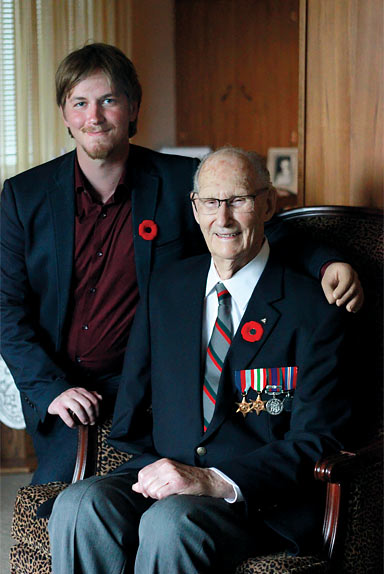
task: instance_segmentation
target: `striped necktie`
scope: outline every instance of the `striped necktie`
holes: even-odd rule
[[[213,416],[219,384],[221,374],[225,358],[232,340],[232,327],[231,310],[230,306],[231,302],[231,296],[225,287],[222,283],[218,283],[215,287],[218,298],[218,314],[207,350],[204,384],[203,389],[204,432],[205,432]]]

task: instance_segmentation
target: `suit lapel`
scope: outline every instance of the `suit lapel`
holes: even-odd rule
[[[74,243],[75,200],[74,187],[74,165],[75,151],[65,156],[53,178],[54,185],[47,190],[47,194],[53,222],[54,238],[57,266],[58,321],[58,336],[57,345],[60,346],[60,338],[67,309],[71,282],[73,265]]]
[[[280,318],[280,312],[275,309],[273,303],[281,299],[283,295],[283,269],[271,255],[266,267],[252,295],[227,355],[220,384],[214,416],[205,434],[205,439],[209,437],[222,423],[234,405],[233,376],[234,370],[246,370],[267,342]],[[262,325],[263,331],[260,341],[249,342],[244,339],[241,333],[242,328],[250,321],[256,321]]]
[[[268,263],[251,297],[228,354],[228,360],[234,370],[247,368],[256,355],[257,355],[266,343],[270,335],[273,331],[280,317],[280,312],[275,309],[273,303],[281,299],[282,295],[282,267],[276,263],[271,255]],[[246,341],[241,332],[244,326],[251,321],[255,321],[260,324],[263,330],[261,337],[258,341],[252,342]]]
[[[175,344],[175,356],[182,358],[178,364],[177,368],[180,372],[180,382],[182,382],[182,408],[185,412],[185,418],[196,421],[201,421],[201,425],[192,425],[186,430],[186,434],[191,438],[193,444],[200,440],[203,429],[202,404],[202,354],[201,341],[203,312],[207,274],[211,258],[207,255],[195,259],[183,280],[179,292],[183,295],[178,299],[174,298],[172,306],[169,310],[169,314],[178,317],[174,323],[175,329],[173,336]],[[193,417],[190,415],[193,410]]]
[[[136,269],[137,276],[140,292],[143,294],[147,284],[149,275],[151,268],[153,249],[153,241],[143,239],[138,233],[139,225],[145,220],[150,220],[155,221],[155,216],[160,180],[156,174],[145,171],[145,167],[137,166],[134,160],[130,164],[131,183],[132,195],[132,215]]]

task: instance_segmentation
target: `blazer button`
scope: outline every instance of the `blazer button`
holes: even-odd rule
[[[198,448],[197,446],[196,452],[199,456],[203,456],[207,453],[207,449],[205,447],[201,446],[199,446]]]

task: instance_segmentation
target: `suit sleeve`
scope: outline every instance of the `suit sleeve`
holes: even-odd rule
[[[346,262],[344,255],[335,248],[312,240],[308,235],[292,230],[291,226],[285,222],[279,221],[275,216],[265,227],[265,232],[269,242],[274,251],[279,254],[281,258],[288,262],[290,266],[304,272],[310,276],[317,280],[321,279],[321,270],[324,264],[334,261],[339,261]]]
[[[108,440],[116,448],[133,455],[133,459],[130,463],[130,468],[140,468],[149,464],[160,458],[154,450],[152,438],[151,382],[150,326],[148,316],[148,297],[143,297],[140,302],[134,320],[125,356],[124,364],[117,396],[111,432]]]
[[[304,329],[298,340],[297,364],[300,365],[297,386],[292,404],[292,410],[289,428],[280,440],[274,440],[257,449],[239,457],[224,461],[217,467],[237,483],[246,501],[258,498],[262,506],[271,504],[298,487],[310,484],[313,479],[313,470],[315,462],[322,456],[337,449],[342,448],[351,414],[348,381],[347,367],[350,362],[347,358],[348,334],[345,323],[352,320],[346,313],[339,309],[332,309],[311,329]],[[272,417],[265,412],[259,416]]]
[[[51,357],[44,342],[44,335],[39,328],[37,319],[39,303],[38,298],[34,297],[28,277],[28,267],[25,255],[25,230],[22,219],[19,214],[11,182],[6,180],[2,194],[1,211],[1,252],[0,256],[1,276],[0,308],[1,314],[1,353],[11,372],[23,399],[29,407],[27,412],[32,414],[28,423],[36,425],[45,419],[48,406],[56,396],[71,386],[67,383],[65,373]]]

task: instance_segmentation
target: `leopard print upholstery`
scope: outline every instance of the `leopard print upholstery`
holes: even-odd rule
[[[308,574],[326,574],[329,570],[329,566],[326,561],[317,556],[292,556],[284,552],[273,554],[248,559],[238,566],[235,574],[299,574],[303,573]]]
[[[383,491],[383,472],[382,463],[380,462],[366,469],[351,482],[349,493],[345,532],[345,550],[341,556],[340,565],[340,571],[356,574],[376,574],[383,571],[383,515],[382,511]]]
[[[31,485],[19,489],[15,503],[11,533],[12,537],[19,542],[10,551],[10,561],[14,574],[39,574],[44,573],[51,574],[49,537],[47,528],[48,518],[36,518],[36,511],[39,506],[48,499],[56,496],[69,485],[58,481],[42,485]],[[111,428],[111,418],[98,427],[96,440],[97,456],[95,474],[102,475],[113,470],[129,459],[131,455],[118,451],[106,442]]]
[[[107,442],[111,427],[112,420],[110,419],[98,428],[97,443],[97,452],[98,454],[96,464],[96,475],[104,475],[116,469],[122,464],[130,459],[132,455],[119,451]]]
[[[384,314],[382,290],[384,237],[383,213],[375,210],[370,211],[363,208],[338,207],[334,208],[315,207],[289,211],[278,216],[294,230],[304,234],[314,241],[340,249],[346,255],[348,260],[357,271],[364,289],[365,299],[363,308],[356,317],[359,331],[368,334],[371,350],[369,360],[367,378],[376,381],[383,381],[383,318]],[[375,384],[370,387],[369,408],[359,411],[359,437],[354,437],[354,442],[347,447],[353,450],[384,435],[382,388],[380,384]]]
[[[49,556],[49,541],[47,528],[48,518],[41,519],[36,517],[36,511],[39,506],[48,499],[56,496],[69,485],[62,482],[52,482],[44,485],[31,485],[19,489],[15,503],[11,532],[11,536],[15,539],[32,548],[43,555]]]
[[[288,212],[279,216],[294,228],[304,232],[309,236],[325,245],[339,246],[352,257],[360,262],[360,272],[372,261],[382,266],[382,242],[384,238],[384,233],[382,215],[362,217],[360,210],[345,211],[341,208],[339,214],[336,210],[334,214],[316,214],[316,207],[311,214],[304,217],[296,217]]]
[[[314,209],[305,209],[301,215],[295,210],[281,214],[281,218],[317,241],[339,246],[348,254],[348,259],[356,268],[363,284],[366,297],[365,307],[373,331],[378,334],[374,341],[376,356],[382,357],[382,303],[378,295],[381,291],[383,252],[383,226],[379,217],[363,217],[360,210],[337,208],[335,213],[321,214]],[[350,485],[345,532],[345,539],[339,561],[331,570],[339,574],[377,574],[382,571],[381,506],[383,485],[381,465],[363,470],[360,476]],[[56,482],[45,485],[28,486],[19,490],[16,500],[11,534],[17,542],[10,551],[11,574],[51,574],[47,519],[36,519],[36,510],[42,502],[60,493],[68,485]],[[237,567],[236,574],[307,574],[328,573],[330,564],[318,556],[305,556],[293,557],[284,552],[272,555],[250,558]],[[106,442],[112,421],[108,421],[98,428],[96,474],[104,475],[129,459],[130,455],[118,451]],[[382,433],[381,389],[378,390],[377,400],[371,400],[370,413],[374,426],[373,437]],[[382,380],[382,368],[381,364],[378,379]],[[377,421],[381,425],[378,433]]]
[[[49,553],[41,553],[29,545],[25,545],[21,543],[12,547],[10,553],[10,574],[51,574],[51,558]]]

